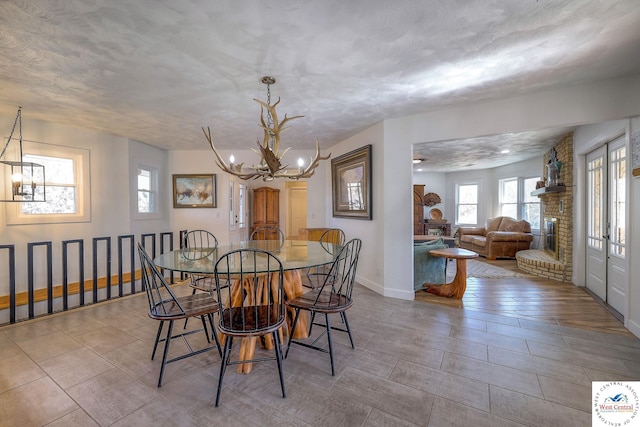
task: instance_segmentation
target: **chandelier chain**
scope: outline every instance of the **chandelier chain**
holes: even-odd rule
[[[7,148],[13,136],[14,131],[19,120],[20,125],[19,126],[19,134],[20,142],[22,142],[22,133],[21,112],[21,107],[18,107],[18,111],[11,131],[6,143],[1,153],[0,154],[0,159],[4,155]]]
[[[274,123],[272,115],[270,111],[268,111],[267,114],[267,126],[269,130],[270,140],[270,147],[273,151],[274,144],[274,140],[275,136],[273,130]],[[268,82],[266,83],[267,89],[267,104],[271,106],[271,96],[270,85],[272,85]]]

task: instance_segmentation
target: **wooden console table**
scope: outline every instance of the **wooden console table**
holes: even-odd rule
[[[456,259],[456,273],[452,283],[441,285],[431,285],[425,284],[425,291],[440,296],[459,299],[462,299],[466,288],[466,260],[478,257],[477,253],[469,250],[458,248],[448,248],[444,249],[435,249],[428,252],[431,256]]]
[[[298,240],[314,241],[318,241],[322,235],[326,231],[330,228],[300,228],[298,232]]]

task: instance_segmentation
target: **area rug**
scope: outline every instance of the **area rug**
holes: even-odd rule
[[[493,279],[524,277],[530,277],[529,274],[522,272],[517,269],[517,262],[514,260],[502,260],[488,261],[482,257],[477,259],[471,259],[467,260],[467,277]],[[455,275],[456,267],[456,261],[448,261],[447,266],[447,282],[451,281]]]

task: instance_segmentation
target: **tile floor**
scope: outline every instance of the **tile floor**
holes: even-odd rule
[[[348,313],[355,334],[356,350],[351,349],[345,335],[335,332],[337,367],[336,377],[331,377],[328,356],[295,345],[284,364],[287,398],[282,400],[275,362],[258,363],[250,375],[239,375],[230,367],[224,380],[221,407],[214,407],[219,361],[218,352],[210,352],[168,365],[162,388],[156,387],[160,359],[149,361],[157,323],[146,316],[146,298],[142,294],[40,319],[0,328],[0,426],[197,426],[226,424],[236,426],[517,426],[591,426],[591,380],[640,380],[640,341],[632,336],[593,331],[482,311],[385,298],[358,286],[354,294],[356,303]],[[183,350],[178,340],[171,350]]]

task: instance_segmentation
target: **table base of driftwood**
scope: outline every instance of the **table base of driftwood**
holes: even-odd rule
[[[273,337],[270,334],[261,336],[242,338],[239,353],[239,360],[250,360],[254,358],[257,343],[259,339],[261,344],[265,349],[270,350],[274,348]],[[300,272],[299,270],[285,270],[283,278],[283,286],[286,299],[292,299],[301,296],[304,292]],[[306,338],[308,335],[308,326],[307,317],[301,314],[293,334],[294,338]],[[263,299],[266,304],[268,298],[269,286],[278,286],[274,283],[268,284],[265,280],[260,295],[244,294],[246,298],[250,298],[250,304]],[[287,308],[287,319],[286,326],[279,330],[280,337],[280,341],[284,343],[284,336],[283,329],[286,328],[287,335],[291,333],[290,328],[293,318],[295,314],[295,310]],[[240,286],[240,284],[234,284],[234,295],[231,303],[235,306],[241,304],[236,298],[243,298],[243,294],[242,290],[250,290],[252,286]],[[237,365],[237,373],[249,374],[252,370],[253,364],[250,362]],[[220,333],[221,343],[222,345],[225,339],[224,335]],[[266,280],[269,275],[265,275]]]
[[[447,258],[456,260],[456,273],[452,283],[440,285],[424,283],[425,291],[436,295],[451,298],[462,299],[466,288],[466,281],[467,277],[466,268],[466,260],[478,257],[478,253],[469,250],[458,248],[446,248],[444,249],[436,249],[429,251],[429,255],[437,257]]]

